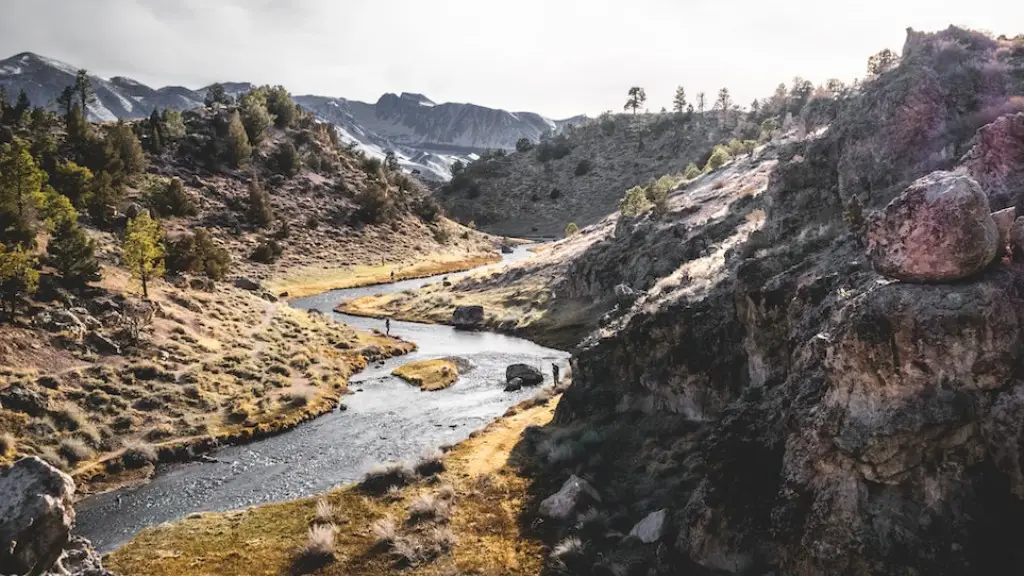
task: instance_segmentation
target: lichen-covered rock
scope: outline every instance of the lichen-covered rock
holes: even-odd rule
[[[75,487],[70,477],[36,457],[22,458],[10,466],[0,469],[0,573],[9,574],[44,573],[56,564],[69,540],[75,517],[73,502]]]
[[[1014,222],[1010,231],[1010,244],[1016,256],[1020,256],[1024,255],[1024,217],[1019,217]]]
[[[540,505],[540,512],[542,516],[556,520],[566,520],[570,518],[574,511],[581,507],[584,499],[600,502],[601,498],[595,490],[584,480],[573,474],[562,486],[560,490],[542,501]]]
[[[262,284],[258,281],[245,276],[241,276],[235,279],[234,284],[238,288],[249,291],[262,291]]]
[[[1015,206],[1024,197],[1024,111],[1002,116],[978,130],[971,149],[963,160],[966,168],[988,194],[994,207]]]
[[[948,172],[935,172],[915,182],[882,210],[870,218],[868,236],[868,251],[875,269],[881,274],[897,279],[916,282],[946,282],[969,277],[983,270],[994,258],[998,249],[999,232],[992,218],[987,197],[979,185],[967,175]]]
[[[453,311],[452,320],[452,324],[456,329],[471,330],[475,330],[480,328],[484,321],[484,307],[475,305],[473,306],[459,306]]]

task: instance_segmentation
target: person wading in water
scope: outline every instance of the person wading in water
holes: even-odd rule
[[[552,363],[553,384],[557,386],[559,383],[560,369],[557,363]]]
[[[385,320],[386,336],[390,337],[390,331],[391,325],[390,318],[386,318]]]

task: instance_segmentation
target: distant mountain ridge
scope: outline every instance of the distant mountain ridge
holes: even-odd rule
[[[456,160],[469,161],[486,151],[496,149],[512,150],[521,137],[537,142],[544,133],[559,133],[568,125],[583,122],[585,115],[556,121],[531,112],[511,112],[471,104],[455,103],[437,104],[422,94],[408,93],[386,93],[375,103],[314,95],[294,96],[296,102],[322,119],[337,126],[341,139],[370,155],[382,158],[388,150],[393,150],[406,170],[416,171],[428,179],[445,180],[450,178],[452,165]],[[167,108],[186,110],[202,106],[209,87],[194,90],[181,86],[169,86],[155,89],[130,78],[117,76],[107,79],[91,76],[98,102],[89,106],[88,117],[95,122],[145,118],[154,110]],[[25,52],[0,61],[0,86],[5,87],[11,100],[23,89],[34,104],[51,107],[62,89],[73,82],[78,68],[69,64],[29,52]],[[253,88],[251,83],[222,83],[227,93],[237,97]]]

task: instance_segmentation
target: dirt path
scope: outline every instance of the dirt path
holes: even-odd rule
[[[489,426],[479,435],[464,442],[451,455],[453,467],[470,476],[493,474],[506,465],[512,450],[521,438],[523,431],[530,425],[542,426],[548,424],[553,418],[558,401],[556,398],[546,405],[530,408],[512,416],[500,419]]]

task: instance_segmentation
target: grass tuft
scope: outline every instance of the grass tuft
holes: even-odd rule
[[[386,493],[393,486],[405,486],[415,481],[417,477],[415,472],[408,464],[401,462],[377,465],[367,473],[360,485],[362,490],[372,494],[381,495]]]
[[[451,506],[448,501],[442,499],[432,494],[423,492],[419,494],[411,503],[409,507],[409,518],[410,522],[415,523],[426,521],[437,521],[444,522],[449,520],[451,516]]]
[[[337,561],[335,540],[338,530],[334,524],[322,524],[311,527],[308,532],[307,542],[300,550],[295,562],[296,571],[300,573],[309,573]]]

